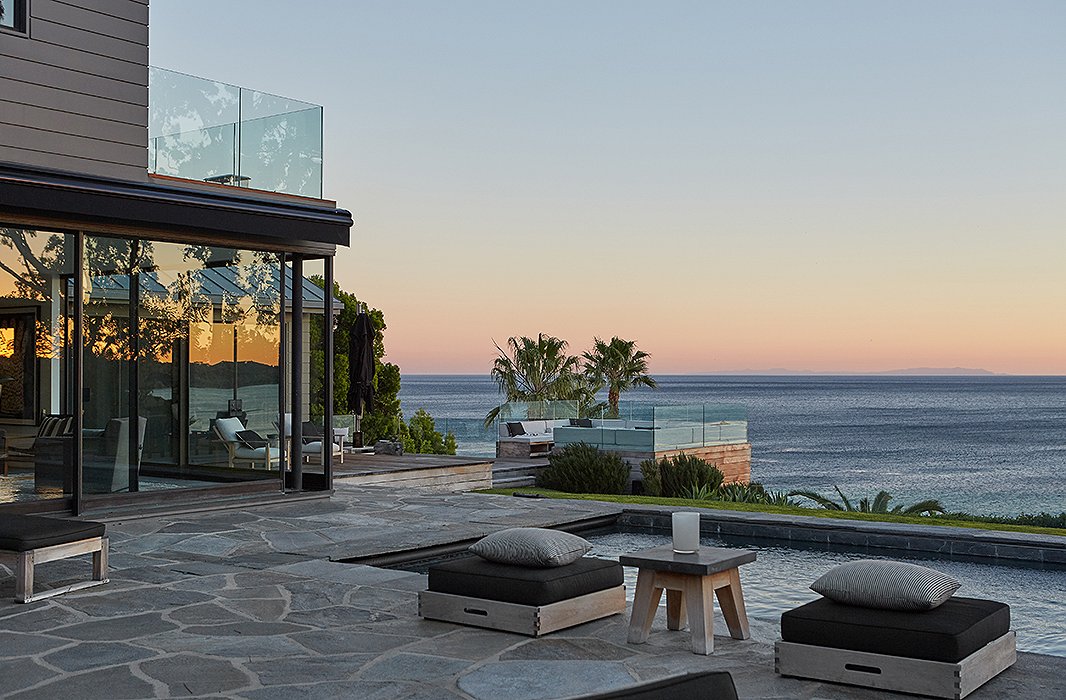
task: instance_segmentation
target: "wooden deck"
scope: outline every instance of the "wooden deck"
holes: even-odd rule
[[[345,454],[343,464],[334,463],[334,479],[349,484],[390,486],[401,487],[406,486],[450,492],[465,491],[491,487],[493,462],[491,458],[415,454],[398,456],[366,454]]]

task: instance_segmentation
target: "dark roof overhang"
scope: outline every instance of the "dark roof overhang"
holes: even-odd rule
[[[61,227],[128,234],[138,232],[169,233],[171,238],[196,238],[213,237],[219,244],[256,245],[285,250],[331,254],[336,246],[349,246],[352,222],[351,212],[333,207],[329,202],[261,193],[222,186],[201,188],[195,183],[184,186],[166,181],[133,182],[4,163],[0,163],[0,220],[23,220]]]

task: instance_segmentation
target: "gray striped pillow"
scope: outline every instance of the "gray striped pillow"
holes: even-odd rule
[[[931,610],[946,601],[960,587],[961,583],[952,577],[927,567],[909,563],[889,560],[860,560],[843,564],[825,573],[810,586],[812,590],[838,603],[881,609],[912,611]]]
[[[499,563],[530,567],[545,568],[562,566],[573,562],[582,557],[591,547],[590,543],[578,536],[568,533],[554,530],[537,528],[511,528],[487,536],[469,547],[472,552],[487,560]]]

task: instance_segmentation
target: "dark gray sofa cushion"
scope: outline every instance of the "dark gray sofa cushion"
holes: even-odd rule
[[[583,558],[565,566],[550,568],[530,568],[490,562],[475,556],[446,562],[431,567],[428,572],[430,591],[535,606],[544,605],[619,586],[623,584],[623,570],[619,562],[592,558]]]
[[[607,692],[583,695],[573,700],[737,700],[738,696],[731,675],[726,671],[693,673],[664,679]]]
[[[89,521],[61,520],[53,518],[13,514],[0,514],[0,550],[21,552],[48,546],[73,542],[103,536],[105,532],[105,524]]]
[[[960,597],[952,597],[937,608],[926,611],[881,610],[841,604],[826,598],[821,598],[782,614],[781,622],[782,639],[788,642],[952,663],[959,661],[1008,632],[1010,628],[1010,606],[1000,602]]]

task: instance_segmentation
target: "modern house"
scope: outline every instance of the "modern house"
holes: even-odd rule
[[[0,0],[0,359],[0,428],[4,433],[0,511],[93,511],[291,495],[332,488],[332,450],[322,450],[314,464],[305,464],[301,437],[306,419],[331,426],[333,299],[321,289],[332,289],[334,252],[349,243],[352,215],[322,196],[322,109],[316,105],[148,67],[148,0]],[[267,460],[238,460],[214,428],[216,420],[234,417],[265,441],[236,447],[269,451]],[[321,382],[310,382],[311,350],[324,353]],[[288,414],[292,435],[279,435]],[[321,396],[310,396],[311,385],[322,386]]]

